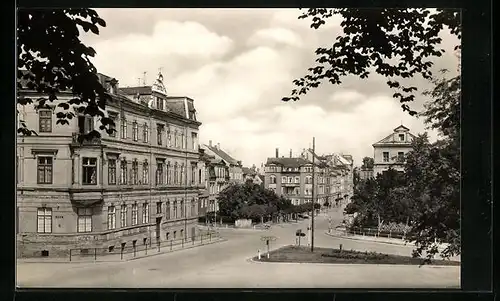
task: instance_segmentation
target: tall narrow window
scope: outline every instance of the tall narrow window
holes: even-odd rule
[[[148,203],[144,203],[143,205],[142,216],[142,224],[149,223],[149,205]]]
[[[182,185],[186,184],[185,183],[185,168],[184,164],[181,164],[180,172],[180,176],[179,183]]]
[[[113,124],[109,124],[109,129],[113,131],[108,135],[111,137],[116,137],[116,130],[117,116],[114,114],[109,114],[109,118],[113,121]]]
[[[138,177],[138,163],[135,159],[132,163],[132,184],[137,186],[139,178]]]
[[[173,204],[173,218],[176,219],[178,218],[177,211],[178,207],[177,209],[177,201],[174,201]]]
[[[39,132],[45,132],[49,133],[52,132],[52,110],[39,110],[38,114],[39,116]]]
[[[37,183],[40,184],[52,184],[53,178],[53,158],[51,157],[45,157],[39,156],[37,162],[38,160],[38,165],[37,169],[38,169]]]
[[[193,186],[196,182],[196,174],[197,166],[193,164],[192,163],[191,170],[192,168],[191,175],[191,183]]]
[[[127,137],[127,122],[125,118],[122,118],[121,121],[121,135],[120,135],[122,139],[126,139]]]
[[[149,166],[147,161],[146,161],[142,163],[144,164],[143,165],[142,172],[143,172],[142,177],[142,182],[144,185],[148,185],[149,183]]]
[[[97,159],[95,158],[88,158],[84,157],[83,160],[83,174],[82,183],[85,185],[96,185],[97,183]]]
[[[116,228],[116,215],[115,206],[109,206],[108,209],[108,217],[107,219],[108,229],[111,230]]]
[[[191,133],[192,139],[191,144],[192,142],[192,148],[193,150],[197,150],[198,145],[197,140],[197,133]]]
[[[157,202],[156,205],[156,212],[157,214],[161,214],[162,212],[162,204],[161,202]]]
[[[171,208],[170,207],[170,203],[168,200],[166,203],[165,216],[166,220],[169,220],[171,218],[170,213]]]
[[[185,206],[184,208],[185,203],[184,200],[181,200],[180,205],[180,217],[183,218],[185,217]]]
[[[177,185],[178,183],[178,167],[176,162],[174,165],[174,184]]]
[[[191,202],[191,210],[190,214],[192,217],[196,215],[196,209],[195,204],[196,204],[194,199],[192,199]]]
[[[135,202],[132,206],[132,217],[131,219],[132,225],[137,225],[138,223],[138,206]]]
[[[159,124],[157,126],[157,143],[158,145],[162,145],[162,139],[164,126]]]
[[[77,227],[77,231],[80,232],[91,232],[92,230],[92,208],[78,208],[77,211],[77,223],[78,223]]]
[[[128,174],[127,167],[127,161],[124,159],[120,161],[120,184],[122,185],[126,185],[127,183],[127,172]]]
[[[170,162],[167,162],[166,167],[166,174],[167,180],[166,184],[169,185],[173,184],[172,183],[171,178],[172,169],[171,171],[171,166]]]
[[[171,137],[172,139],[171,135],[171,131],[169,127],[167,130],[167,147],[170,147],[168,148],[172,147],[172,144]]]
[[[136,121],[134,121],[133,124],[133,133],[132,131],[133,140],[136,141],[138,140],[138,125]]]
[[[184,133],[181,133],[181,148],[184,148],[182,149],[186,148],[185,145],[185,137]]]
[[[112,185],[116,185],[116,160],[114,159],[109,159],[108,162],[108,184]]]
[[[163,162],[158,160],[157,162],[156,179],[156,185],[163,185],[163,180],[164,176],[163,171]]]
[[[143,141],[144,143],[148,143],[149,141],[149,128],[147,124],[145,123],[143,126]]]
[[[51,208],[47,208],[43,207],[45,208],[38,208],[37,211],[37,233],[51,233],[52,231],[52,210]]]
[[[163,103],[163,99],[159,97],[157,97],[156,100],[156,108],[159,110],[163,110],[164,108]]]
[[[120,226],[122,227],[126,227],[127,225],[127,205],[123,204],[120,209]]]

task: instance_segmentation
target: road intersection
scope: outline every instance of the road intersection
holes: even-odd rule
[[[459,287],[460,267],[433,267],[374,265],[345,265],[262,263],[251,262],[249,258],[257,255],[258,249],[263,255],[267,250],[266,243],[261,236],[275,236],[275,240],[270,242],[270,250],[295,243],[295,232],[299,229],[306,233],[309,219],[298,222],[272,226],[269,230],[242,231],[230,229],[220,229],[221,235],[227,239],[226,241],[201,247],[124,262],[74,264],[70,263],[17,263],[17,282],[19,287],[94,287],[117,288],[151,288],[155,287],[168,288],[238,288],[278,287],[325,288],[403,288],[424,287],[432,288]],[[325,234],[328,229],[328,215],[320,214],[315,221],[315,247],[338,247],[341,243],[344,249],[360,250],[410,256],[412,249],[408,246],[383,244],[332,237]],[[338,223],[342,218],[340,210],[329,212],[333,223]]]

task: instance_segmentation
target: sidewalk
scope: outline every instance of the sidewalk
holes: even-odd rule
[[[346,234],[345,232],[334,229],[332,229],[331,232],[325,230],[325,234],[329,236],[338,238],[365,241],[379,243],[397,245],[405,246],[410,247],[415,247],[415,243],[409,243],[403,240],[404,239],[393,238],[381,237],[367,236],[350,234]],[[443,244],[438,247],[439,252],[443,250],[448,246]]]
[[[223,237],[218,237],[211,240],[207,240],[202,243],[198,241],[194,243],[190,242],[185,243],[184,245],[180,244],[169,246],[161,246],[159,251],[156,246],[152,246],[150,249],[137,251],[135,257],[133,252],[123,254],[123,260],[121,254],[98,255],[96,259],[91,255],[87,256],[73,255],[70,262],[69,257],[60,258],[21,258],[17,259],[17,264],[30,263],[60,263],[64,264],[73,263],[77,264],[102,263],[108,263],[126,261],[135,260],[148,257],[179,251],[226,241]]]

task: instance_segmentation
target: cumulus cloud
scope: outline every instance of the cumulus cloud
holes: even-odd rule
[[[290,46],[299,47],[303,46],[301,37],[297,34],[290,30],[285,28],[273,27],[275,28],[268,28],[259,30],[252,35],[248,40],[247,44],[251,46],[256,46],[267,45],[274,46],[282,44]]]
[[[118,36],[98,42],[92,46],[96,49],[97,53],[94,63],[102,73],[106,73],[119,78],[121,83],[127,85],[137,85],[137,78],[145,72],[152,74],[149,79],[150,84],[159,67],[176,73],[195,61],[199,64],[205,62],[219,59],[230,52],[233,47],[233,41],[225,35],[221,35],[210,31],[201,24],[193,22],[181,22],[162,20],[156,24],[152,33],[148,35],[135,33]]]
[[[99,71],[117,78],[122,86],[138,84],[137,78],[147,71],[147,84],[151,83],[159,67],[163,67],[165,82],[170,95],[193,97],[200,122],[200,142],[212,140],[247,165],[258,165],[274,155],[274,149],[279,146],[281,155],[288,156],[291,148],[295,156],[301,150],[310,146],[314,135],[318,152],[322,153],[341,152],[352,154],[356,164],[360,164],[362,157],[373,155],[372,144],[390,134],[393,129],[403,123],[415,134],[424,131],[423,121],[404,113],[398,102],[390,96],[394,92],[386,87],[384,78],[374,76],[364,81],[350,75],[340,86],[324,85],[314,90],[298,102],[283,103],[279,100],[291,91],[293,79],[303,76],[309,67],[314,65],[314,48],[321,46],[329,46],[340,30],[340,17],[334,17],[318,30],[310,29],[310,19],[302,20],[296,19],[302,12],[296,9],[250,10],[183,10],[137,10],[121,15],[122,10],[106,10],[109,32],[90,43],[98,53],[94,61]],[[443,64],[454,67],[453,59],[449,58]]]

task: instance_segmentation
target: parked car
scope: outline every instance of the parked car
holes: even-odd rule
[[[303,214],[299,214],[298,217],[303,219],[307,219],[310,217],[307,215]]]

